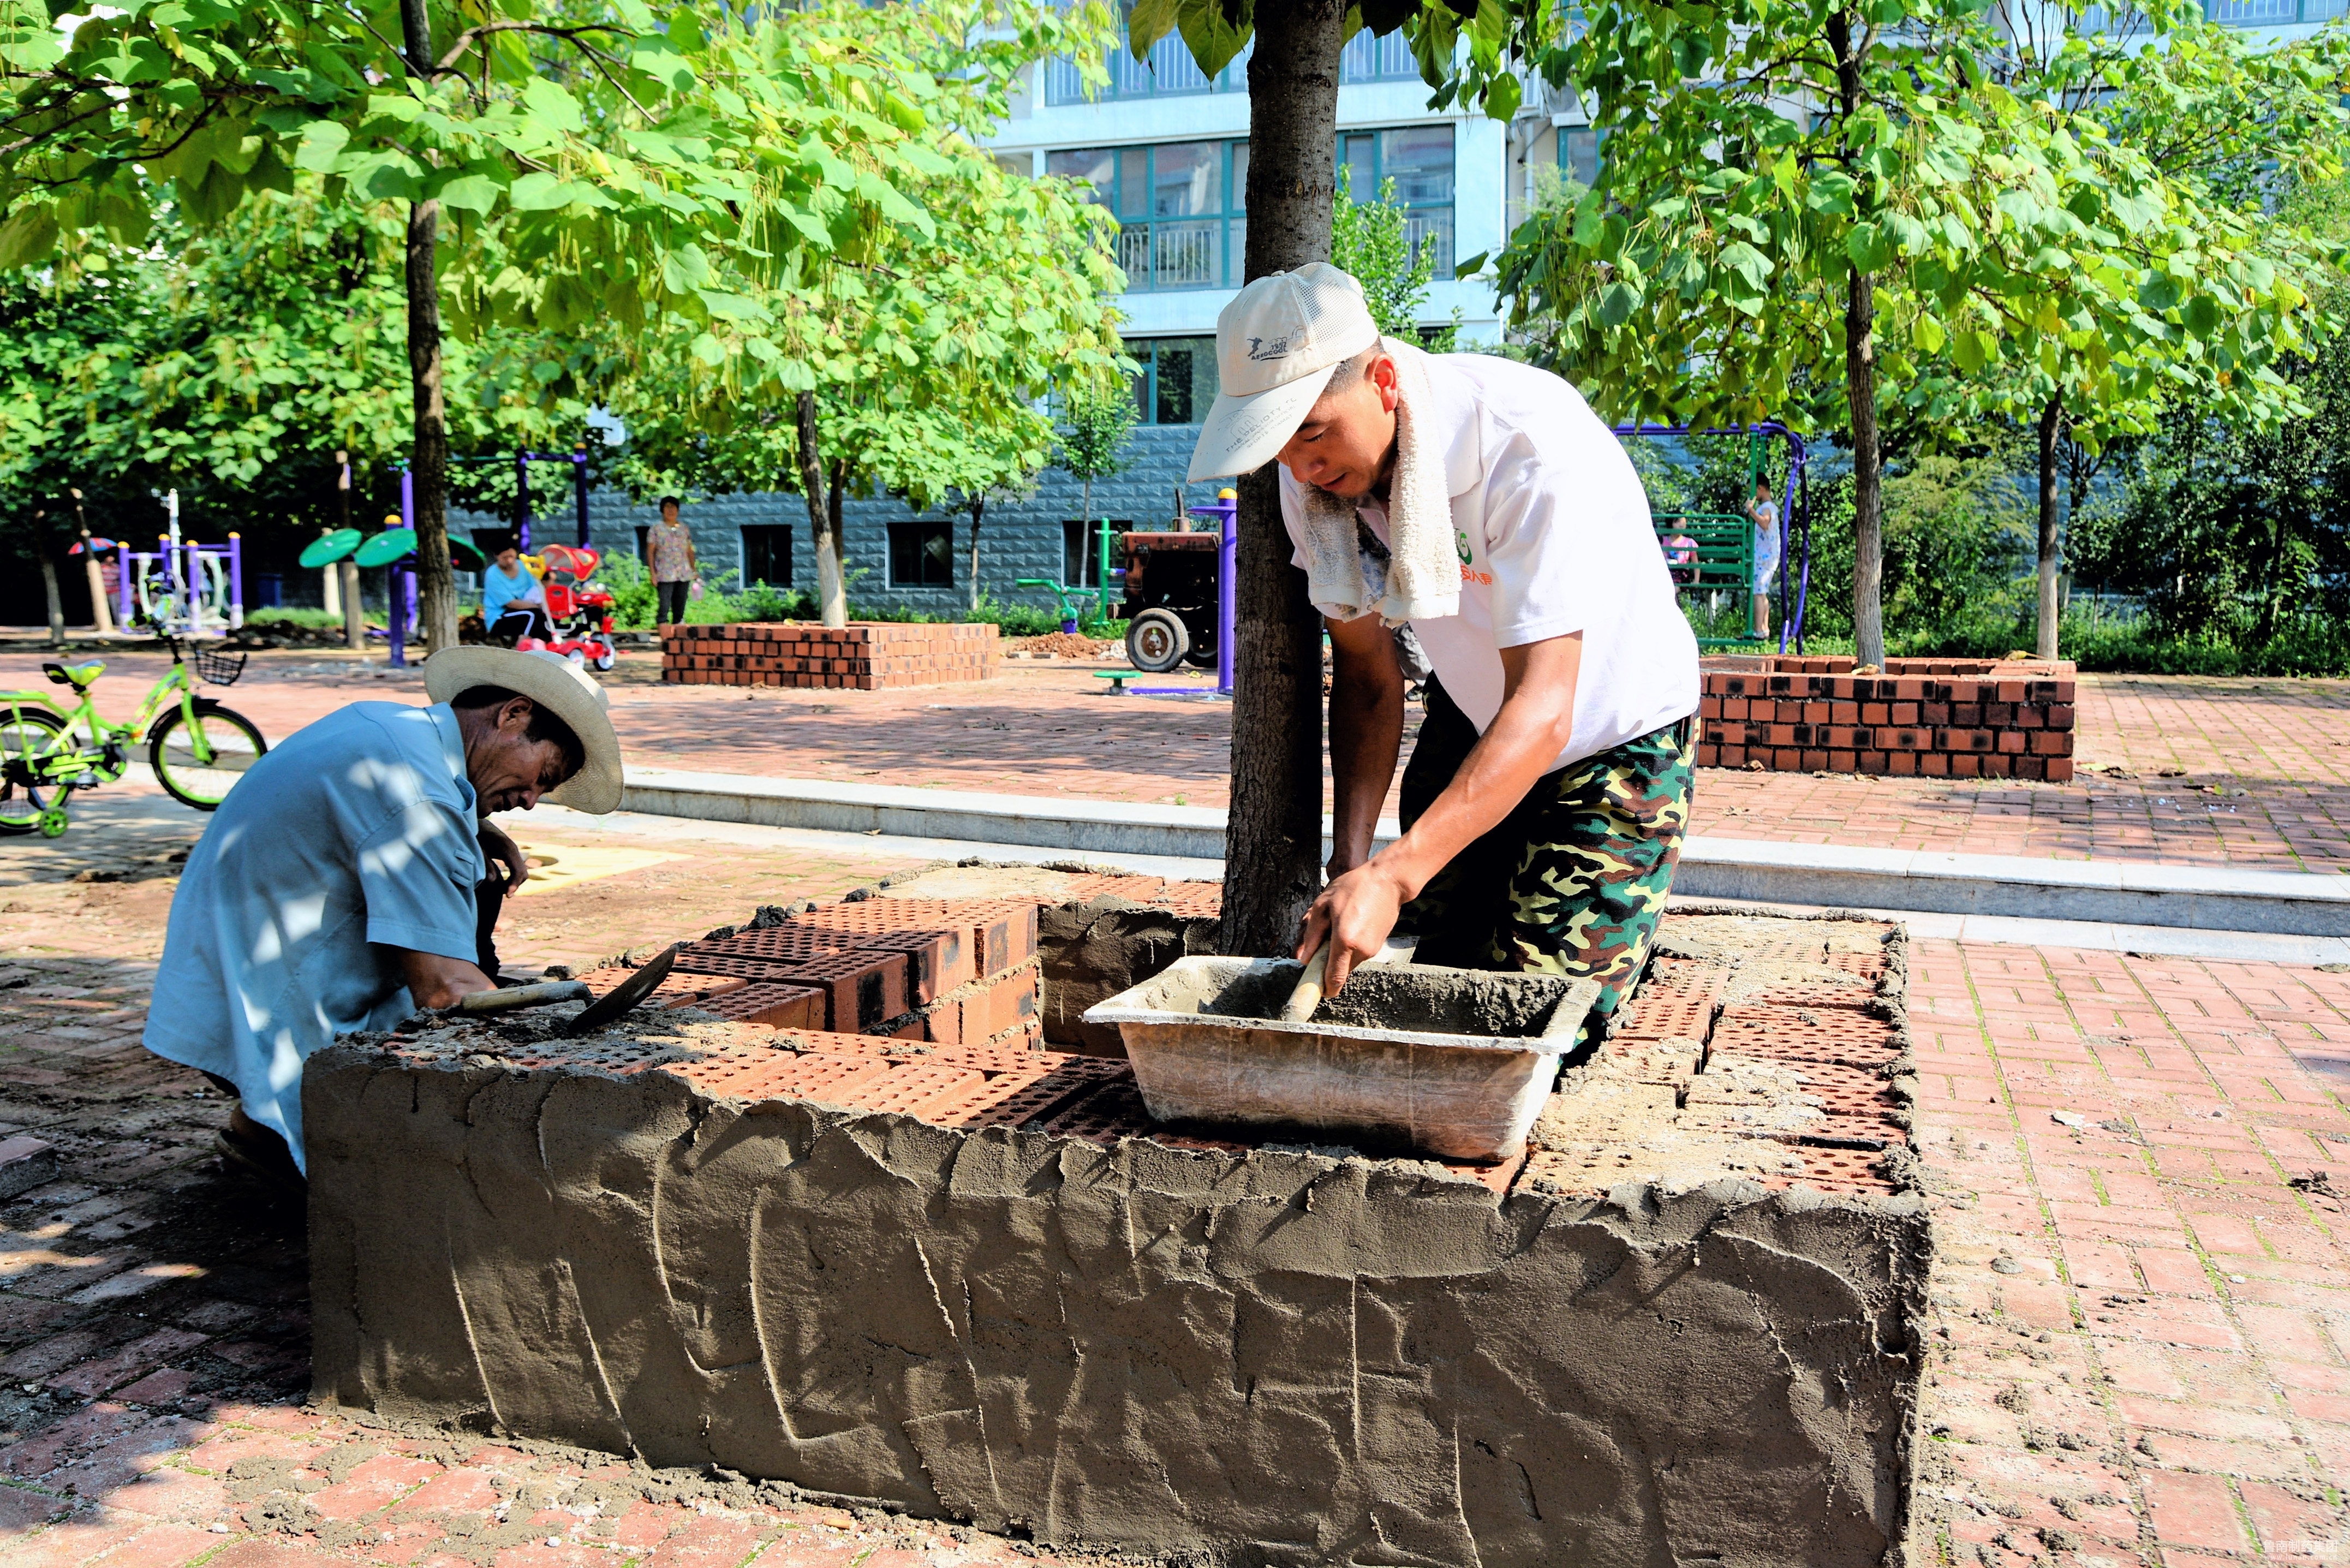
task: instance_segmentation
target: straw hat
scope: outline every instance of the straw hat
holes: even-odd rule
[[[423,665],[427,695],[432,702],[446,702],[473,686],[499,687],[529,698],[564,722],[579,739],[586,757],[580,771],[543,798],[570,808],[601,815],[619,807],[623,781],[619,745],[608,717],[607,694],[585,669],[552,653],[474,645],[447,648],[430,656]]]

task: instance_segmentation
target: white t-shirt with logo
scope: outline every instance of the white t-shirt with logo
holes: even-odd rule
[[[1679,607],[1640,481],[1620,442],[1568,382],[1546,371],[1492,355],[1422,356],[1434,404],[1426,426],[1443,447],[1462,592],[1456,615],[1410,623],[1446,692],[1482,734],[1500,711],[1505,686],[1500,650],[1581,631],[1583,646],[1571,740],[1551,766],[1555,770],[1676,722],[1697,711],[1700,685],[1696,639]],[[1295,565],[1305,570],[1303,487],[1284,466],[1280,472],[1284,517],[1293,540]],[[1358,509],[1364,522],[1383,543],[1388,542],[1387,508],[1374,502]]]

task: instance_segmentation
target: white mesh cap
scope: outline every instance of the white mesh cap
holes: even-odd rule
[[[1253,472],[1274,457],[1302,423],[1338,365],[1378,344],[1379,337],[1358,281],[1333,265],[1314,262],[1294,272],[1272,274],[1248,284],[1219,315],[1217,339],[1221,389],[1202,428],[1190,467],[1189,482]]]

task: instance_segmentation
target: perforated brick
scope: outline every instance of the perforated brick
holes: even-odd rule
[[[939,929],[879,932],[859,935],[853,940],[855,950],[903,952],[908,958],[908,993],[912,1005],[929,1004],[977,978],[974,934],[965,928],[954,926]]]
[[[1039,969],[1032,963],[1003,976],[966,986],[923,1012],[921,1038],[943,1044],[981,1044],[1035,1015],[1039,1008]]]
[[[873,1057],[839,1057],[780,1054],[765,1060],[723,1060],[677,1064],[665,1068],[713,1096],[743,1099],[806,1098],[838,1104],[861,1085],[886,1075],[892,1068],[888,1060]]]
[[[825,1020],[827,995],[820,988],[762,981],[707,1000],[698,1005],[720,1017],[784,1029],[819,1028]]]
[[[908,962],[903,953],[850,951],[821,955],[781,967],[769,978],[820,988],[827,994],[826,1026],[836,1033],[867,1033],[908,1012],[905,981]]]
[[[903,1043],[891,1037],[834,1032],[818,1029],[780,1031],[775,1038],[777,1044],[799,1052],[837,1056],[878,1055],[903,1052]]]
[[[744,987],[744,978],[718,973],[681,972],[674,969],[642,1004],[668,1008],[690,1006]],[[637,971],[615,966],[593,971],[577,977],[598,1000],[635,976]]]
[[[1898,1054],[1898,1041],[1892,1024],[1860,1012],[1843,1008],[1786,1009],[1743,1003],[1727,1009],[1716,1023],[1709,1043],[1710,1051],[1795,1062],[1842,1063],[1865,1068],[1879,1066]]]
[[[1705,1038],[1713,1008],[1713,997],[1706,994],[1692,996],[1666,994],[1649,995],[1644,992],[1637,998],[1616,1030],[1615,1038],[1626,1041],[1659,1040],[1669,1037]]]
[[[1000,972],[1035,956],[1038,905],[1028,900],[993,900],[899,899],[878,898],[819,907],[793,918],[795,923],[847,936],[954,928],[972,931],[974,973],[984,976]]]
[[[723,954],[766,960],[796,961],[846,950],[846,944],[837,933],[794,924],[737,931],[733,936],[693,943],[686,950],[696,955]]]
[[[1020,1127],[1097,1085],[1105,1076],[1126,1075],[1124,1064],[1105,1064],[1115,1071],[1107,1074],[1092,1070],[1087,1058],[1075,1058],[1049,1069],[997,1073],[976,1087],[949,1094],[929,1103],[920,1114],[923,1120],[967,1130],[986,1127]]]
[[[1053,1136],[1081,1138],[1107,1145],[1150,1131],[1152,1125],[1139,1091],[1129,1077],[1108,1081],[1047,1119],[1042,1130]]]
[[[834,955],[829,953],[811,954],[808,959],[790,960],[714,951],[700,947],[689,947],[679,953],[674,973],[710,976],[733,976],[743,980],[771,981],[794,972],[799,965]]]
[[[985,1076],[974,1069],[924,1062],[892,1065],[887,1075],[859,1081],[844,1102],[859,1110],[920,1116],[925,1106],[933,1101],[983,1087]]]

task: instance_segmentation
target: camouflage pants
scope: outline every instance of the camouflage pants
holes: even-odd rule
[[[1577,1043],[1578,1052],[1610,1031],[1613,1016],[1642,971],[1676,867],[1691,800],[1697,723],[1693,717],[1543,776],[1504,820],[1459,854],[1404,909],[1398,929],[1419,935],[1416,961],[1465,968],[1588,976],[1602,988]],[[1445,788],[1478,738],[1474,727],[1431,678],[1426,688],[1426,716],[1402,781],[1401,820],[1407,830]]]

